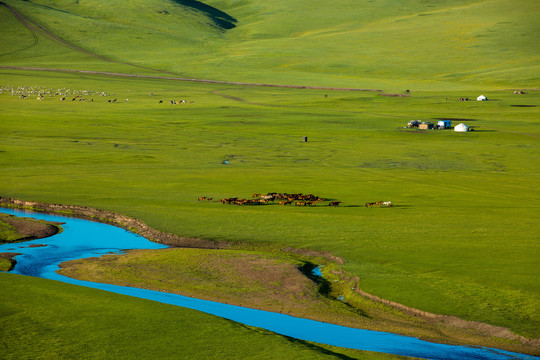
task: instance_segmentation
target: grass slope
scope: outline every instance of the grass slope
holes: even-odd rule
[[[109,97],[96,97],[95,102],[59,102],[55,97],[23,100],[5,93],[1,97],[4,140],[0,156],[2,195],[19,198],[104,208],[139,218],[159,229],[187,236],[246,242],[270,243],[332,252],[345,259],[344,269],[359,277],[362,290],[420,309],[508,327],[525,336],[538,337],[538,285],[535,274],[538,267],[538,197],[532,190],[538,187],[540,171],[538,159],[538,92],[515,96],[510,92],[487,92],[488,102],[458,102],[457,96],[473,97],[476,93],[415,93],[409,98],[392,98],[369,93],[334,92],[326,99],[323,91],[255,88],[76,75],[49,74],[40,80],[42,86],[92,89],[116,94]],[[197,196],[226,197],[250,197],[252,193],[271,191],[311,193],[343,201],[342,207],[295,208],[278,206],[240,207],[197,201]],[[466,119],[477,131],[463,134],[446,131],[419,132],[401,129],[412,118],[433,119],[441,117]],[[36,79],[31,73],[3,72],[2,77],[12,84],[23,84]],[[365,209],[364,202],[389,199],[398,205],[391,209]],[[170,105],[168,99],[194,99],[194,104]],[[106,103],[112,97],[131,99],[126,103]],[[537,107],[516,107],[511,105],[533,105]],[[302,135],[311,139],[302,144]]]
[[[274,1],[248,0],[240,2],[231,0],[187,1],[104,1],[42,0],[26,1],[6,0],[10,5],[64,39],[91,52],[116,60],[169,71],[187,76],[234,81],[265,82],[288,84],[383,88],[397,90],[412,89],[473,88],[479,84],[489,88],[512,87],[537,87],[536,74],[539,70],[537,49],[540,44],[539,30],[535,15],[540,9],[538,2],[533,0],[461,1],[403,1],[397,7],[393,1],[341,1],[337,4],[320,0]],[[11,50],[0,59],[1,64],[54,65],[59,59],[47,48],[24,48],[18,40],[25,36],[28,47],[34,40],[21,29],[7,27],[8,35],[2,39]],[[61,62],[73,68],[83,67],[95,70],[102,65],[67,57]]]
[[[2,340],[0,351],[3,359],[141,359],[245,359],[280,359],[287,358],[312,359],[406,359],[403,357],[329,347],[299,341],[195,311],[158,303],[47,280],[0,273],[0,283],[5,294],[10,294],[0,305],[0,336]]]

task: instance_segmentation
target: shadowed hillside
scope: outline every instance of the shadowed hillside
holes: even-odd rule
[[[201,2],[193,0],[175,0],[173,1],[183,6],[189,7],[194,9],[200,11],[210,18],[217,26],[223,29],[230,29],[234,28],[237,21],[235,18],[211,6],[205,4]]]

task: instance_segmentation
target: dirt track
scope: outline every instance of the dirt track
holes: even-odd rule
[[[111,59],[102,55],[96,54],[67,41],[58,36],[33,20],[25,16],[16,9],[9,5],[1,1],[0,2],[0,6],[6,7],[17,19],[24,26],[30,31],[34,39],[34,42],[32,46],[36,46],[39,42],[39,38],[36,33],[38,33],[73,50],[94,57],[98,58],[107,62],[124,64],[142,69],[174,75],[176,74],[162,70],[154,69],[130,63]]]
[[[270,84],[262,83],[250,83],[240,82],[224,81],[203,79],[157,76],[119,73],[98,71],[85,70],[63,69],[29,67],[9,66],[0,66],[0,68],[5,69],[40,71],[63,72],[67,72],[91,74],[111,76],[157,79],[179,81],[194,82],[207,83],[224,84],[248,86],[267,87],[292,88],[295,89],[309,89],[335,91],[355,91],[378,92],[383,90],[372,89],[350,88],[327,87],[317,86],[289,85]]]

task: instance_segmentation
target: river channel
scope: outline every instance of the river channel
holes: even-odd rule
[[[97,256],[109,253],[119,253],[128,249],[158,249],[166,247],[123,229],[100,223],[79,219],[4,208],[0,208],[0,212],[14,215],[64,223],[63,232],[48,238],[13,244],[0,244],[0,252],[15,252],[23,254],[16,257],[17,264],[11,273],[44,278],[150,300],[197,310],[251,326],[263,328],[277,333],[298,339],[341,347],[429,359],[452,360],[483,359],[496,360],[521,359],[536,360],[540,358],[491,348],[447,345],[423,341],[416,338],[381,332],[346,327],[264,311],[203,300],[162,292],[77,280],[56,274],[59,264],[64,261]],[[46,246],[28,247],[33,244],[42,244]]]

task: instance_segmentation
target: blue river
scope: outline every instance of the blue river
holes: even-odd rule
[[[0,245],[0,252],[17,252],[23,254],[16,257],[17,264],[12,273],[44,278],[150,300],[197,310],[248,325],[265,329],[294,338],[341,347],[429,359],[460,360],[475,360],[540,359],[537,357],[490,348],[448,345],[428,342],[416,338],[381,332],[350,328],[286,315],[192,298],[168,293],[78,280],[62,276],[56,273],[59,264],[64,261],[103,255],[109,253],[120,253],[128,249],[159,249],[167,246],[152,242],[140,236],[120,228],[100,223],[79,219],[4,208],[0,208],[0,212],[50,221],[63,222],[63,232],[48,238],[13,244]],[[32,244],[42,244],[47,246],[37,247],[28,247]]]

